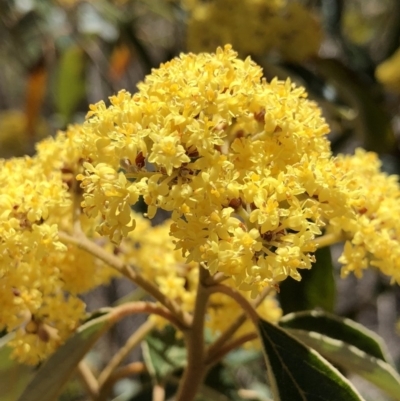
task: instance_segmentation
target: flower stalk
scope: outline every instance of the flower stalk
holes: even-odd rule
[[[183,313],[180,307],[175,302],[160,291],[159,288],[143,277],[140,273],[136,271],[130,266],[126,264],[118,257],[106,251],[100,246],[83,235],[78,237],[69,235],[69,234],[63,232],[59,232],[59,238],[64,242],[71,243],[93,255],[118,271],[147,292],[163,305],[175,316],[178,326],[187,326],[190,322],[190,318],[187,314]]]
[[[195,397],[206,373],[206,367],[204,357],[204,321],[206,313],[207,304],[210,293],[204,283],[208,279],[209,275],[208,271],[204,267],[199,267],[199,280],[192,324],[190,328],[184,331],[184,335],[187,348],[187,365],[176,397],[176,401],[192,401]]]

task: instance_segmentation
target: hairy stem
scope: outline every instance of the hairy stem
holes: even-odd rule
[[[225,274],[221,272],[218,272],[212,276],[209,276],[206,281],[205,284],[205,285],[210,286],[214,285],[219,284],[224,281],[228,279],[228,278]]]
[[[208,288],[211,294],[217,292],[227,295],[236,301],[240,305],[247,315],[253,322],[257,327],[258,325],[259,317],[253,305],[237,290],[231,287],[225,285],[219,284]]]
[[[187,326],[183,326],[179,320],[169,310],[162,306],[152,302],[140,301],[136,302],[132,302],[124,304],[114,307],[110,313],[110,320],[113,324],[117,322],[123,318],[130,315],[140,313],[155,314],[160,316],[164,318],[180,330],[184,330]]]
[[[86,390],[88,394],[92,400],[97,400],[97,399],[99,392],[99,387],[98,382],[95,377],[91,370],[87,364],[83,359],[78,365],[77,367],[77,371],[79,378]]]
[[[216,351],[211,358],[206,359],[206,364],[212,366],[218,362],[226,355],[230,352],[238,348],[247,342],[258,338],[258,334],[255,332],[250,332],[245,334],[230,342]]]
[[[133,362],[129,364],[119,368],[111,375],[107,383],[111,383],[112,384],[121,379],[124,378],[141,373],[146,371],[146,367],[144,363],[142,362]]]
[[[206,366],[204,362],[204,322],[208,299],[210,293],[204,283],[208,279],[209,275],[208,271],[204,267],[199,267],[199,282],[197,292],[192,324],[190,328],[184,332],[188,355],[187,360],[187,365],[176,396],[176,401],[192,401],[195,397],[206,373]]]
[[[224,331],[212,345],[208,348],[206,362],[212,365],[216,355],[224,345],[228,341],[247,319],[247,315],[244,311],[242,314],[238,316],[234,322]],[[270,287],[266,287],[262,292],[252,303],[253,308],[256,309],[262,302],[270,293],[273,289]]]
[[[183,329],[180,322],[176,318],[169,310],[162,306],[154,303],[141,301],[142,302],[133,302],[120,305],[111,309],[109,316],[109,327],[110,327],[127,316],[134,314],[141,313],[156,314],[168,320],[179,329]],[[106,401],[114,383],[117,381],[113,374],[115,370],[116,366],[110,366],[111,362],[113,365],[117,362],[113,358],[102,373],[99,378],[99,383],[101,381],[101,387],[98,382],[98,393],[95,399],[97,401]],[[130,345],[135,342],[137,344],[147,332],[145,333],[139,329],[139,332],[135,332],[130,339]],[[117,358],[123,360],[123,351]],[[145,328],[149,328],[146,325]]]
[[[96,401],[107,401],[115,383],[120,380],[127,377],[144,372],[146,368],[143,362],[134,362],[127,365],[116,370],[104,384],[99,391],[99,395]]]
[[[83,235],[72,236],[64,232],[59,232],[59,236],[60,240],[66,243],[70,243],[75,245],[79,248],[88,252],[96,257],[128,278],[151,295],[171,312],[179,321],[182,326],[186,327],[190,325],[191,317],[184,313],[177,303],[170,299],[165,295],[152,283],[143,277],[140,273],[136,271],[130,266],[123,262],[121,259],[105,250],[100,246]]]
[[[127,356],[132,349],[136,347],[151,330],[155,327],[156,323],[150,320],[148,320],[140,326],[129,338],[123,347],[121,347],[118,351],[112,358],[100,374],[98,378],[98,382],[100,389],[105,385],[117,368],[123,361]]]

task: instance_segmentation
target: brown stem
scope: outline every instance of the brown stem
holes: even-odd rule
[[[140,273],[136,271],[130,266],[125,263],[118,257],[108,252],[100,246],[83,235],[72,236],[64,232],[59,232],[59,238],[64,242],[74,244],[79,248],[88,252],[116,270],[128,278],[142,288],[168,309],[169,309],[176,319],[180,321],[180,325],[187,328],[190,324],[191,319],[189,315],[183,312],[177,303],[166,296],[152,283],[143,277]]]
[[[250,332],[230,342],[212,354],[212,356],[207,358],[206,363],[208,367],[214,365],[218,362],[227,354],[233,350],[237,349],[245,343],[254,339],[258,338],[258,334],[254,332]]]
[[[139,302],[134,302],[123,304],[112,309],[109,318],[109,327],[110,327],[127,316],[134,314],[141,313],[156,314],[166,319],[167,319],[179,329],[184,329],[181,324],[171,312],[164,307],[151,302],[146,302],[143,301]],[[112,370],[109,374],[107,370],[103,375],[102,379],[102,384],[99,388],[97,397],[94,399],[97,401],[106,401],[112,387],[116,380],[111,378]],[[139,334],[143,334],[140,330],[139,328]],[[132,335],[135,336],[136,332]]]
[[[204,361],[204,322],[207,306],[208,299],[210,294],[204,283],[208,279],[209,275],[208,271],[200,265],[199,270],[199,282],[197,290],[195,306],[193,314],[193,321],[190,329],[184,331],[188,355],[187,360],[187,365],[176,396],[176,401],[192,401],[195,397],[201,384],[202,384],[206,371],[206,367]]]
[[[206,286],[210,286],[214,285],[219,284],[229,278],[222,272],[217,272],[214,276],[210,276],[206,281],[205,284]]]
[[[214,359],[214,355],[216,354],[241,326],[247,319],[247,315],[244,311],[242,314],[238,316],[236,320],[229,326],[207,350],[207,360],[211,360]],[[270,287],[266,287],[262,292],[252,303],[253,308],[256,309],[262,302],[270,293],[273,289]]]
[[[231,287],[225,285],[219,284],[208,288],[210,293],[218,292],[223,293],[227,295],[233,299],[239,304],[256,326],[258,326],[259,317],[253,305],[237,290]]]
[[[115,383],[117,381],[123,378],[124,378],[141,373],[142,373],[146,371],[146,365],[142,362],[133,362],[125,366],[118,368],[110,377],[109,382]]]
[[[133,362],[116,370],[104,384],[101,389],[98,397],[95,401],[106,401],[115,383],[120,380],[127,377],[141,373],[146,371],[146,366],[141,362]]]
[[[129,315],[140,313],[155,314],[160,316],[164,318],[180,330],[186,329],[186,326],[183,326],[179,320],[169,310],[164,307],[153,302],[141,301],[137,302],[132,302],[124,304],[114,307],[110,313],[110,320],[113,324],[117,322],[125,317]]]
[[[150,331],[155,327],[156,323],[150,320],[148,320],[140,326],[129,338],[123,347],[120,348],[117,353],[113,356],[109,362],[100,374],[98,378],[98,383],[101,390],[106,384],[117,368],[123,361],[127,356],[132,349],[137,346]]]
[[[91,370],[87,364],[83,359],[78,365],[77,367],[77,371],[79,378],[86,390],[91,399],[95,401],[97,399],[99,392],[99,386],[97,381]]]

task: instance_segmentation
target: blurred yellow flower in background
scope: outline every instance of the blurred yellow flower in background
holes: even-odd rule
[[[272,51],[276,52],[283,59],[295,62],[300,62],[317,54],[323,37],[322,27],[316,16],[299,2],[247,0],[240,1],[230,0],[216,0],[208,2],[196,2],[189,7],[190,12],[187,31],[187,46],[190,51],[198,52],[203,51],[212,51],[217,47],[230,42],[241,55],[262,55]]]
[[[393,55],[387,59],[377,66],[375,73],[376,79],[386,87],[390,90],[396,92],[400,92],[400,48],[395,51]]]
[[[36,123],[34,137],[28,133],[26,116],[22,111],[16,110],[6,110],[1,112],[0,113],[0,157],[16,157],[28,154],[32,154],[34,149],[34,143],[46,137],[51,133],[45,119],[42,118]]]

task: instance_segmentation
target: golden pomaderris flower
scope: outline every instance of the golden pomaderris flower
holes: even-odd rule
[[[83,153],[90,162],[84,163],[85,173],[79,176],[84,193],[83,209],[90,216],[99,218],[98,232],[118,242],[135,228],[130,209],[142,196],[148,207],[148,217],[153,218],[158,208],[172,212],[171,234],[187,259],[201,262],[213,273],[219,271],[232,278],[240,288],[258,293],[263,286],[277,283],[289,276],[300,280],[298,269],[310,268],[316,247],[313,241],[328,220],[339,215],[350,215],[344,187],[331,182],[330,171],[332,164],[329,143],[326,137],[328,128],[316,104],[308,100],[304,88],[297,88],[288,80],[284,82],[275,79],[269,83],[262,78],[262,70],[249,58],[241,61],[229,45],[213,54],[184,54],[154,70],[139,87],[138,93],[131,95],[124,90],[110,98],[111,105],[107,108],[103,101],[93,106],[82,128]]]
[[[362,276],[363,270],[371,266],[376,267],[391,278],[393,282],[400,283],[400,189],[398,176],[390,176],[380,171],[381,163],[376,153],[358,149],[354,155],[339,156],[336,162],[343,174],[349,180],[347,185],[350,204],[355,212],[355,218],[347,224],[340,219],[336,223],[336,230],[341,226],[350,237],[346,243],[343,254],[339,260],[343,265],[342,275],[347,276],[351,271],[358,277]]]
[[[22,361],[34,364],[53,351],[72,331],[83,312],[83,303],[77,299],[67,298],[63,302],[62,284],[57,266],[48,263],[48,255],[65,253],[66,248],[58,239],[58,228],[54,221],[54,216],[62,216],[71,204],[60,175],[55,172],[50,175],[45,174],[40,164],[34,159],[26,157],[7,161],[0,161],[0,204],[1,208],[0,223],[0,302],[2,306],[0,317],[0,328],[10,332],[16,329],[16,334],[10,345],[14,347],[14,355]],[[54,325],[58,328],[53,330]]]
[[[48,356],[72,334],[84,316],[84,304],[77,295],[107,281],[116,273],[90,254],[78,249],[74,241],[62,243],[78,221],[86,236],[137,269],[186,312],[192,312],[196,293],[199,266],[203,266],[213,274],[219,272],[226,276],[225,285],[237,287],[246,298],[254,297],[265,287],[276,286],[289,276],[299,281],[302,269],[311,268],[316,247],[330,245],[326,239],[347,240],[341,260],[344,274],[353,271],[359,277],[370,264],[399,282],[400,189],[397,178],[381,173],[377,155],[359,150],[354,156],[332,156],[327,138],[328,128],[316,104],[308,100],[306,92],[289,81],[265,80],[259,67],[249,58],[241,61],[228,44],[213,54],[183,55],[152,71],[133,96],[124,91],[112,97],[108,108],[103,101],[91,107],[86,122],[39,143],[36,157],[0,161],[0,304],[4,306],[0,315],[0,329],[16,333],[11,345],[19,361],[35,364]],[[237,314],[238,308],[226,295],[214,294],[210,297],[207,325],[212,332],[222,332],[229,322],[221,318],[221,313]],[[171,219],[156,227],[131,209],[141,198],[147,205],[147,216],[152,219],[159,208],[171,212]],[[257,310],[266,318],[276,322],[281,312],[272,295]],[[98,238],[106,235],[111,241]]]
[[[135,266],[147,279],[155,282],[159,288],[168,298],[177,302],[184,311],[192,313],[194,309],[197,294],[199,271],[199,263],[193,262],[187,263],[180,251],[175,249],[173,238],[169,235],[171,222],[167,220],[156,226],[151,226],[151,222],[138,213],[134,213],[133,216],[137,224],[135,230],[131,231],[121,244],[120,249],[120,255],[125,262]],[[223,294],[216,293],[211,295],[207,311],[206,326],[212,334],[217,334],[222,332],[231,324],[233,319],[242,313],[240,306],[231,298]],[[282,311],[275,297],[276,292],[272,291],[261,303],[257,309],[258,312],[264,319],[276,323],[282,315]],[[249,332],[253,324],[247,320],[235,334],[236,337]],[[149,319],[154,319],[160,328],[169,323],[164,319],[152,314]],[[223,285],[234,286],[233,280],[225,280]],[[242,295],[250,299],[250,292],[242,291]]]
[[[55,139],[48,138],[37,145],[37,156],[0,160],[0,302],[2,306],[0,316],[0,329],[15,334],[9,345],[14,349],[13,356],[23,363],[36,364],[46,358],[72,334],[85,316],[85,304],[77,295],[108,281],[116,273],[92,256],[73,245],[65,245],[59,239],[59,230],[71,230],[73,225],[74,205],[73,198],[79,196],[71,186],[75,176],[81,167],[79,162],[81,158],[78,141],[79,127],[70,127],[67,132],[60,132]],[[84,215],[80,216],[82,228],[87,234],[94,232],[95,221],[90,221]]]

